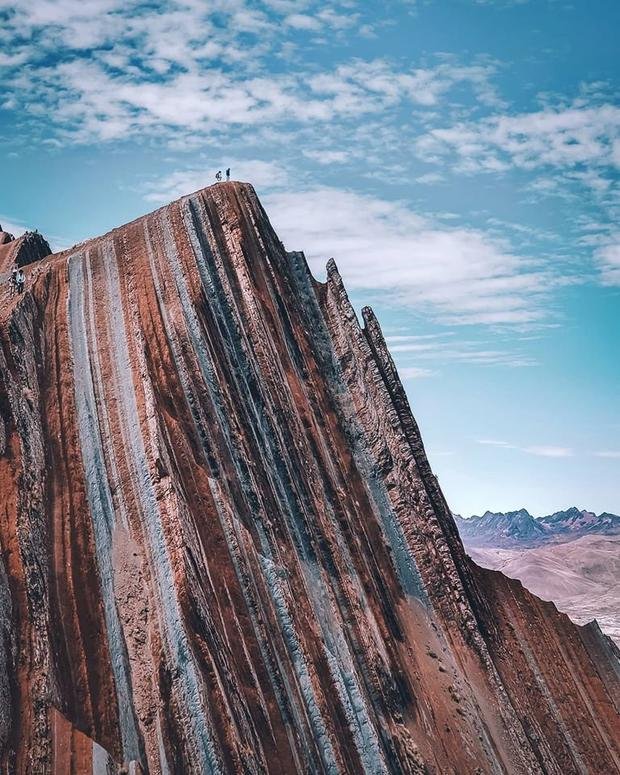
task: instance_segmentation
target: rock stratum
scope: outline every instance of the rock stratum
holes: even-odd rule
[[[481,569],[466,557],[454,521],[428,463],[416,423],[372,310],[364,309],[361,328],[332,261],[325,285],[313,280],[302,253],[285,253],[250,185],[230,182],[203,190],[108,234],[27,266],[27,292],[4,303],[0,323],[0,743],[2,773],[514,773],[612,773],[620,771],[619,729],[620,679],[618,653],[594,623],[582,628],[502,574]]]

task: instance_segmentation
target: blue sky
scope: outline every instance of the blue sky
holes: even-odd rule
[[[526,507],[537,516],[571,505],[620,513],[620,356],[620,229],[619,225],[620,111],[618,96],[620,4],[611,0],[496,0],[340,1],[238,0],[147,2],[128,0],[0,0],[0,224],[15,231],[38,227],[58,249],[97,234],[212,181],[216,169],[231,165],[234,178],[252,180],[286,246],[306,253],[318,278],[328,257],[335,257],[356,307],[370,302],[377,311],[406,385],[434,467],[454,510],[466,514]]]

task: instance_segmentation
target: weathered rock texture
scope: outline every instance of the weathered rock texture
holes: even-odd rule
[[[285,252],[250,186],[230,183],[201,191],[106,235],[41,262],[26,293],[5,310],[0,336],[0,744],[3,773],[101,773],[120,767],[143,773],[612,773],[618,771],[619,671],[617,653],[595,626],[582,629],[499,573],[481,570],[466,558],[448,507],[427,462],[419,432],[376,320],[367,308],[361,329],[332,262],[325,285],[313,281],[302,254]]]

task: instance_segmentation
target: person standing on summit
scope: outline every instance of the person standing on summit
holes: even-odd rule
[[[222,179],[222,174],[221,170],[218,170],[215,177],[217,182],[220,182]]]
[[[227,182],[230,181],[230,172],[231,172],[230,168],[227,168],[226,171],[226,180]]]

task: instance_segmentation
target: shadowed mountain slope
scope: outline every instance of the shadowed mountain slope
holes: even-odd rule
[[[158,773],[611,773],[620,771],[618,731],[620,688],[618,654],[594,624],[583,629],[500,573],[480,569],[466,557],[453,519],[429,465],[416,424],[373,311],[364,308],[361,328],[332,261],[325,285],[313,280],[302,254],[284,251],[250,185],[233,183],[208,188],[28,269],[28,291],[3,307],[0,323],[0,743],[2,771],[25,773],[101,773],[124,765],[128,771]]]

